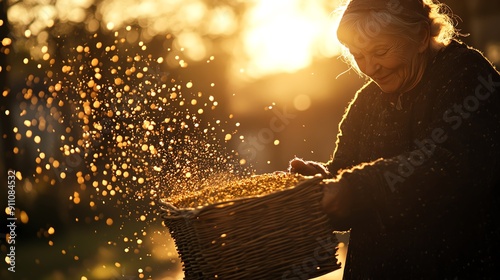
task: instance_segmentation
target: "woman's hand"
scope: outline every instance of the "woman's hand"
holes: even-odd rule
[[[327,170],[322,164],[310,161],[305,161],[301,159],[297,158],[295,158],[290,161],[289,166],[289,172],[294,173],[298,173],[305,176],[313,176],[317,174],[319,174],[324,177],[329,177],[329,173],[330,174]]]
[[[329,181],[324,184],[323,189],[323,197],[321,203],[324,211],[334,222],[338,222],[342,224],[346,222],[349,217],[351,213],[351,203],[352,197],[350,188],[345,180],[340,180],[338,181]]]

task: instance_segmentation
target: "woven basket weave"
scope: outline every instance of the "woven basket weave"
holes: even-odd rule
[[[166,202],[162,202],[162,217],[175,242],[184,267],[185,279],[311,279],[340,268],[340,263],[336,260],[337,241],[327,217],[322,211],[319,204],[322,196],[322,178],[309,178],[300,182],[294,187],[262,196],[238,199],[210,205],[197,209],[180,209]]]

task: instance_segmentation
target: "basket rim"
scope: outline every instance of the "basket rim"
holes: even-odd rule
[[[184,208],[180,208],[176,207],[173,203],[168,202],[165,198],[160,198],[159,204],[162,205],[160,208],[163,213],[170,213],[170,215],[162,217],[170,219],[193,217],[198,215],[202,212],[208,211],[215,208],[222,208],[241,202],[250,201],[264,197],[271,199],[275,196],[282,194],[282,193],[302,188],[321,181],[326,178],[317,175],[313,176],[305,176],[298,174],[305,179],[300,181],[295,185],[286,189],[273,191],[265,195],[260,195],[240,197],[225,201],[217,202],[212,204],[204,205],[200,207],[196,208],[192,208],[188,207]]]

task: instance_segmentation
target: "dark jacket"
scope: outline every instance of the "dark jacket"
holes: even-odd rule
[[[357,92],[341,122],[335,154],[327,166],[332,174],[340,173],[340,180],[346,180],[353,193],[353,213],[349,220],[351,232],[344,279],[488,279],[500,273],[495,268],[499,266],[500,214],[499,200],[500,174],[500,75],[481,53],[454,40],[449,46],[439,52],[428,66],[420,83],[413,89],[397,98],[395,94],[383,93],[374,82],[370,82]]]

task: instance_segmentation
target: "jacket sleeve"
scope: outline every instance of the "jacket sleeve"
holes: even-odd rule
[[[366,93],[364,89],[370,86],[370,82],[357,92],[355,96],[346,109],[339,125],[336,143],[336,147],[332,157],[325,165],[329,172],[334,175],[341,171],[342,169],[351,168],[360,162],[358,154],[358,147],[361,136],[361,132],[362,120],[366,118],[362,115],[367,113],[363,95]]]
[[[500,91],[500,76],[487,62],[460,68],[464,69],[450,75],[450,79],[442,82],[443,86],[437,90],[433,90],[437,95],[429,125],[416,137],[410,150],[391,158],[379,159],[372,162],[362,163],[340,173],[337,180],[346,180],[353,197],[352,207],[354,215],[358,217],[368,213],[377,212],[382,221],[390,223],[406,218],[406,212],[418,213],[424,211],[430,204],[456,207],[458,201],[463,202],[485,191],[473,186],[487,187],[494,180],[498,180],[499,157]],[[342,156],[351,154],[352,150],[339,143],[337,151]],[[482,57],[473,57],[472,61],[484,61]],[[462,203],[460,207],[468,207]],[[342,136],[338,140],[342,142]]]

